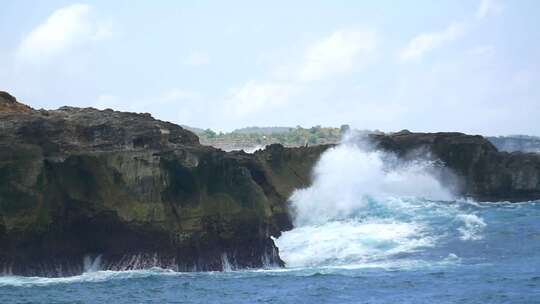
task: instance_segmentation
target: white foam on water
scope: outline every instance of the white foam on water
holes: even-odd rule
[[[355,145],[343,144],[324,153],[314,171],[315,178],[312,187],[295,191],[291,198],[295,215],[295,225],[300,225],[325,222],[337,218],[347,218],[366,208],[370,199],[379,200],[381,204],[389,197],[420,197],[433,200],[450,200],[454,197],[425,169],[431,162],[413,162],[405,164],[398,164],[393,168],[388,168],[387,160],[395,165],[397,160],[389,154],[378,151],[365,151]]]
[[[68,277],[59,277],[55,278],[41,277],[9,276],[0,276],[0,287],[5,286],[27,287],[38,286],[43,286],[55,284],[67,284],[93,282],[103,282],[113,280],[119,280],[139,278],[143,278],[158,275],[178,275],[182,273],[160,268],[150,268],[152,269],[138,270],[116,271],[94,271],[86,272],[80,275]]]
[[[302,226],[284,233],[280,238],[276,240],[276,244],[280,249],[280,256],[286,262],[288,267],[314,267],[328,265],[344,265],[352,263],[367,262],[381,259],[390,255],[401,252],[412,251],[421,246],[432,246],[433,242],[431,238],[424,236],[421,226],[409,223],[373,221],[344,220],[346,221],[330,221],[323,224]]]
[[[456,219],[461,220],[464,224],[464,226],[457,228],[461,235],[460,238],[463,240],[477,240],[482,239],[481,233],[487,225],[483,220],[483,219],[474,214],[460,214],[456,216]]]
[[[288,267],[363,267],[360,265],[373,265],[394,264],[393,257],[435,246],[441,235],[434,234],[429,219],[435,217],[444,219],[447,223],[460,222],[459,232],[464,240],[477,240],[486,224],[477,215],[464,213],[450,204],[455,198],[433,174],[437,169],[432,160],[423,159],[407,162],[401,161],[392,154],[365,148],[365,143],[359,144],[349,141],[324,152],[314,170],[314,181],[311,187],[295,191],[290,199],[293,215],[295,228],[282,234],[275,242],[280,250],[280,255]],[[456,261],[450,257],[446,262]]]

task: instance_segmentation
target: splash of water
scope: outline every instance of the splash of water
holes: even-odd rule
[[[483,219],[474,214],[460,214],[455,218],[464,222],[464,226],[457,228],[461,235],[460,238],[463,240],[478,240],[483,238],[481,234],[482,230],[487,226]]]
[[[474,214],[465,214],[449,202],[456,199],[451,192],[433,174],[437,169],[433,160],[421,159],[405,162],[391,154],[366,148],[366,144],[348,140],[324,153],[314,169],[314,181],[311,187],[297,191],[290,197],[295,229],[284,233],[275,241],[280,250],[280,255],[289,267],[306,267],[337,266],[365,264],[391,260],[398,256],[435,246],[442,233],[434,228],[435,223],[446,222],[457,222],[465,224],[459,227],[462,240],[476,240],[486,224]]]
[[[94,256],[86,255],[83,260],[83,271],[86,272],[95,272],[101,270],[101,255]]]
[[[397,159],[391,155],[380,151],[366,151],[356,145],[344,144],[326,152],[321,158],[314,171],[315,176],[313,186],[296,191],[291,198],[295,215],[295,226],[301,226],[307,224],[323,223],[335,219],[346,219],[363,212],[370,211],[368,207],[372,202],[383,203],[389,197],[419,197],[434,200],[452,200],[452,195],[426,170],[432,163],[418,161],[407,163],[399,163]]]
[[[234,264],[232,264],[229,260],[227,253],[223,253],[221,257],[222,263],[222,270],[225,272],[229,272],[234,270]]]

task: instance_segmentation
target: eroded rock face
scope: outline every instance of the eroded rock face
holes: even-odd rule
[[[460,133],[422,133],[400,132],[401,133],[371,135],[378,148],[394,152],[403,158],[414,157],[421,153],[430,153],[432,158],[440,160],[457,176],[457,190],[459,195],[471,197],[479,201],[524,201],[540,199],[540,154],[515,152],[514,153],[500,152],[487,140],[481,136],[473,136]]]
[[[0,271],[17,274],[54,276],[76,274],[84,270],[84,257],[99,257],[102,267],[109,269],[126,269],[159,266],[182,270],[220,270],[226,267],[258,267],[283,264],[271,238],[292,227],[285,202],[293,189],[308,185],[310,172],[320,153],[317,149],[285,149],[275,146],[254,155],[241,152],[226,152],[199,144],[198,139],[194,134],[176,125],[156,120],[147,114],[139,114],[64,107],[53,111],[7,112],[0,115]],[[302,156],[302,162],[295,161]]]

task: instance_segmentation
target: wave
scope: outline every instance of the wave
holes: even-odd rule
[[[102,271],[87,271],[80,275],[68,277],[58,277],[54,278],[44,277],[7,276],[0,276],[0,287],[7,286],[23,287],[42,286],[58,284],[68,284],[94,282],[104,282],[114,280],[120,280],[142,278],[159,275],[179,275],[183,273],[171,270],[159,268],[150,268],[152,269],[138,270],[112,271],[108,270]]]
[[[314,181],[311,187],[295,191],[290,200],[295,228],[282,234],[275,242],[280,250],[280,255],[288,267],[343,267],[363,265],[398,264],[404,259],[408,259],[415,253],[434,247],[444,238],[451,234],[459,235],[461,241],[473,241],[481,239],[486,224],[482,218],[463,206],[474,206],[475,202],[458,199],[439,177],[440,163],[428,158],[416,158],[410,161],[402,161],[393,154],[373,150],[364,142],[349,140],[325,152],[314,169]]]
[[[256,277],[269,277],[290,276],[301,277],[324,276],[348,276],[353,277],[364,276],[366,271],[370,271],[374,269],[397,270],[428,269],[433,270],[444,268],[451,264],[458,264],[460,259],[451,253],[448,257],[438,263],[427,263],[421,260],[384,261],[357,264],[335,265],[316,267],[279,268],[263,269],[243,269],[224,271],[196,272],[178,272],[170,269],[156,268],[136,270],[128,270],[114,271],[110,270],[90,271],[77,276],[52,278],[46,277],[0,276],[0,289],[8,287],[21,288],[42,287],[60,285],[66,285],[96,283],[107,283],[113,281],[145,280],[169,278],[183,278],[190,281],[200,279],[204,280],[209,278],[222,280],[233,279],[248,279]]]
[[[380,222],[370,220],[366,221],[352,219],[343,221],[332,221],[319,225],[302,226],[285,233],[282,237],[276,240],[277,245],[280,249],[281,258],[286,262],[288,267],[297,267],[333,265],[343,265],[365,263],[380,260],[386,256],[401,252],[409,252],[418,247],[433,246],[433,240],[422,232],[423,228],[421,226],[409,223],[392,222],[388,221]]]

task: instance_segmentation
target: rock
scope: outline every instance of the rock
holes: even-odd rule
[[[18,102],[15,97],[14,97],[8,93],[3,91],[0,91],[0,113],[27,113],[33,111],[33,109],[23,104]]]
[[[451,169],[457,176],[457,180],[443,182],[451,183],[457,182],[456,189],[458,195],[470,197],[478,201],[524,201],[540,199],[540,154],[515,152],[511,153],[498,151],[493,144],[481,136],[473,136],[460,133],[408,133],[401,132],[393,134],[381,134],[369,136],[379,148],[393,152],[404,158],[416,157],[420,154],[440,160],[444,163],[445,167]]]
[[[318,148],[285,149],[278,145],[253,155],[240,152],[227,153],[214,148],[200,145],[197,136],[179,126],[153,119],[150,115],[84,108],[64,107],[51,111],[0,112],[0,246],[0,268],[14,274],[50,276],[71,275],[83,271],[83,258],[99,256],[104,269],[128,269],[158,266],[185,271],[196,270],[220,270],[227,265],[244,268],[283,264],[271,238],[292,227],[287,210],[287,199],[293,190],[309,184],[310,171],[322,150]]]

